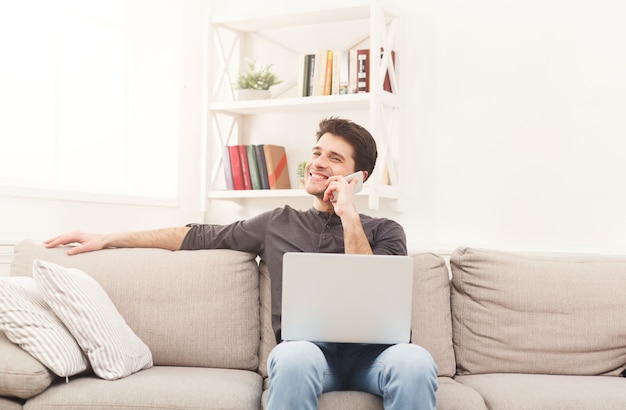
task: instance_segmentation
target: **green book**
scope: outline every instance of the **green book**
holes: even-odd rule
[[[262,189],[261,185],[261,181],[258,169],[255,146],[251,145],[247,145],[246,148],[247,155],[251,181],[252,189]]]

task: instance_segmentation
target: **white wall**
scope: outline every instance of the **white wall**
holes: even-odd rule
[[[181,28],[179,52],[170,58],[180,61],[180,102],[172,105],[180,107],[178,112],[172,113],[174,120],[180,122],[175,132],[179,135],[179,157],[178,194],[176,199],[160,201],[84,195],[46,191],[3,189],[0,195],[0,243],[13,243],[25,238],[44,240],[55,235],[76,229],[88,231],[105,232],[159,228],[165,226],[179,226],[189,222],[202,221],[204,202],[203,153],[203,103],[205,98],[203,65],[205,56],[202,50],[206,49],[208,4],[206,0],[187,0],[183,2],[172,2],[173,7],[181,7],[182,21],[177,23]],[[134,96],[139,100],[143,98],[152,98],[152,94]],[[142,101],[133,101],[140,105]],[[144,134],[150,134],[144,129]]]
[[[626,4],[617,0],[592,2],[559,0],[525,1],[482,0],[469,2],[459,0],[429,1],[416,3],[408,35],[416,43],[413,52],[415,86],[409,109],[415,119],[414,162],[412,167],[415,179],[411,192],[412,209],[399,217],[406,227],[412,247],[445,250],[461,245],[527,250],[613,252],[626,252],[626,194],[623,177],[626,173],[626,122],[622,119],[626,109],[626,29],[622,18],[626,13]]]
[[[398,219],[406,228],[410,249],[447,253],[460,245],[522,250],[625,253],[626,243],[626,188],[621,180],[626,173],[626,124],[622,117],[626,109],[626,27],[622,22],[626,7],[620,0],[601,0],[594,2],[555,0],[474,0],[397,0],[407,11],[407,62],[412,83],[407,84],[406,127],[411,136],[407,148],[413,158],[406,173],[412,178],[402,213],[396,213],[386,206],[374,214]],[[198,13],[192,13],[185,36],[186,52],[183,77],[187,82],[182,101],[181,136],[188,148],[183,168],[185,183],[178,208],[107,205],[0,197],[0,237],[43,237],[73,228],[103,231],[135,229],[181,224],[197,218],[201,209],[200,169],[202,101],[200,62],[202,29]],[[217,0],[216,8],[295,7],[293,2],[273,0],[265,2]],[[211,208],[214,212],[207,217],[208,222],[227,222],[245,214],[240,207],[226,203]],[[189,14],[199,1],[185,1]],[[261,206],[274,206],[263,199]],[[321,7],[330,0],[318,0]]]

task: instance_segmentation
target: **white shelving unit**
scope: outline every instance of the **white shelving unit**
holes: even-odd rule
[[[401,13],[383,0],[370,0],[358,5],[338,6],[321,10],[310,10],[264,15],[212,18],[210,25],[211,47],[210,51],[207,141],[209,174],[207,178],[207,195],[209,200],[247,200],[257,198],[288,198],[307,196],[303,190],[225,190],[221,148],[225,145],[269,143],[286,146],[290,171],[294,172],[297,162],[310,158],[310,149],[314,144],[313,134],[315,129],[303,131],[307,139],[294,139],[292,133],[281,134],[281,127],[275,127],[271,133],[257,132],[257,123],[265,116],[271,116],[273,121],[283,114],[287,121],[295,115],[316,118],[348,112],[352,115],[361,115],[366,121],[357,121],[367,127],[377,140],[379,155],[378,162],[361,195],[367,196],[370,209],[378,209],[380,199],[392,200],[397,208],[401,198],[401,182],[398,168],[401,164],[403,134],[401,125],[402,99],[400,84],[403,47],[401,40]],[[297,90],[298,59],[300,55],[314,53],[318,47],[346,51],[352,49],[364,48],[385,50],[382,54],[370,53],[370,93],[307,97],[299,97]],[[245,58],[257,58],[265,64],[270,61],[283,83],[272,88],[273,98],[265,100],[237,101],[231,86]],[[395,50],[395,69],[389,69],[393,93],[382,90],[385,74],[392,65],[389,50]],[[388,182],[383,184],[383,175]]]

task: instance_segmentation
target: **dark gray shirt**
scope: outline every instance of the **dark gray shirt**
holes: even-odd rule
[[[282,257],[285,252],[345,253],[344,244],[343,229],[340,218],[335,214],[321,212],[313,208],[303,212],[286,206],[259,215],[249,219],[238,221],[228,225],[192,224],[180,248],[184,250],[209,249],[230,249],[254,253],[260,257],[267,265],[270,273],[272,302],[272,325],[278,339],[280,333],[282,286]],[[407,255],[406,238],[403,227],[393,220],[383,218],[375,218],[360,214],[360,220],[374,254]]]

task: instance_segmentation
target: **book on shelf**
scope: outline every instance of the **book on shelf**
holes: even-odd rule
[[[288,170],[286,153],[284,147],[270,144],[265,144],[263,147],[264,149],[266,165],[270,189],[290,189],[291,187],[289,174]]]
[[[245,190],[244,184],[242,166],[241,162],[241,158],[239,154],[239,149],[237,145],[232,145],[227,147],[228,149],[230,160],[232,180],[232,185],[234,190]]]
[[[370,72],[370,49],[362,49],[338,50],[318,49],[315,54],[301,55],[298,67],[298,88],[303,96],[312,96],[364,93],[370,92],[371,77]],[[391,85],[390,70],[395,70],[395,50],[390,51],[391,61],[387,61],[387,68],[383,83],[383,91],[394,92]],[[385,56],[381,47],[381,61]]]
[[[315,56],[315,61],[313,79],[314,83],[313,85],[312,96],[323,96],[325,91],[326,76],[327,72],[328,58],[328,49],[317,49]]]
[[[308,73],[303,74],[308,77],[308,87],[307,92],[308,90],[307,96],[311,96],[314,95],[313,93],[315,81],[315,66],[316,54],[308,54],[307,57],[309,62],[307,68],[308,66]]]
[[[254,145],[247,145],[246,150],[250,176],[251,184],[252,189],[261,189],[261,183],[259,170],[255,147]]]
[[[230,190],[234,189],[232,169],[231,161],[230,156],[230,146],[223,146],[222,151],[222,160],[224,175],[225,177],[226,189]]]
[[[257,163],[259,174],[261,185],[261,189],[269,189],[269,183],[267,170],[264,149],[262,144],[254,145],[256,155]]]
[[[223,147],[223,157],[224,173],[226,181],[226,188],[230,190],[291,189],[285,150],[283,146],[262,144],[252,145],[237,144]]]
[[[326,69],[324,80],[324,88],[323,95],[331,95],[332,80],[333,70],[333,58],[334,54],[332,50],[327,50]]]
[[[241,166],[244,185],[244,190],[252,190],[252,185],[250,175],[250,171],[247,154],[246,145],[237,145],[240,158],[240,162]]]
[[[369,58],[369,49],[358,49],[356,53],[357,59],[356,63],[357,83],[356,92],[358,93],[369,92],[369,67],[370,63]]]

